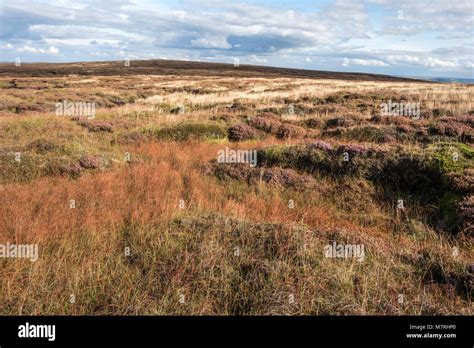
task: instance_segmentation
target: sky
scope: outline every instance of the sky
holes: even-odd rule
[[[474,58],[474,0],[313,0],[253,1],[173,0],[0,0],[0,61],[14,62],[18,58],[23,62],[65,62],[137,59],[172,59],[262,65],[318,70],[363,72],[411,76],[473,78]]]

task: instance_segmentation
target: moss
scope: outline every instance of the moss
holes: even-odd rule
[[[22,182],[31,180],[41,175],[41,167],[42,163],[41,156],[34,154],[25,152],[21,154],[19,161],[15,161],[15,153],[6,153],[0,155],[0,182]]]
[[[426,240],[428,237],[428,233],[426,228],[424,224],[419,221],[415,219],[409,219],[406,224],[407,226],[407,232],[410,237],[416,241]]]
[[[428,149],[431,155],[431,158],[434,164],[444,173],[460,172],[469,167],[473,167],[474,163],[474,150],[466,144],[445,142],[430,146]]]
[[[12,84],[5,81],[0,81],[0,89],[7,89],[11,87],[12,85]]]
[[[63,151],[66,155],[78,160],[86,151],[84,147],[81,143],[77,142],[70,142],[63,146]]]
[[[463,196],[447,190],[441,198],[439,202],[438,214],[437,219],[443,226],[447,231],[451,232],[458,229],[460,222],[459,215],[457,211],[457,207],[459,202]]]
[[[330,172],[334,161],[330,160],[326,151],[316,148],[312,148],[305,146],[277,146],[258,151],[259,166],[280,166],[286,168],[291,168],[310,173],[321,172]]]
[[[286,146],[276,146],[261,150],[258,151],[257,159],[258,158],[260,162],[261,161],[262,161],[269,165],[280,165],[284,166],[284,165],[286,161]]]

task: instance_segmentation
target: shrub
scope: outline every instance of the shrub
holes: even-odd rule
[[[396,129],[397,131],[403,133],[410,133],[414,130],[413,129],[410,125],[405,124],[401,124],[396,127]]]
[[[431,110],[434,117],[448,116],[453,114],[451,113],[453,112],[444,109],[436,108]]]
[[[112,123],[103,121],[82,120],[80,120],[78,124],[87,129],[91,132],[113,132],[113,127]]]
[[[470,230],[471,234],[474,230],[474,195],[469,195],[459,204],[458,209],[458,213],[462,224],[462,228],[465,230]]]
[[[232,120],[236,118],[237,117],[233,115],[228,113],[222,113],[218,115],[214,115],[210,117],[210,120],[215,121],[222,121],[226,123],[230,123]]]
[[[88,155],[83,155],[79,161],[80,166],[86,169],[96,169],[100,167],[102,162],[102,160],[100,156]]]
[[[400,191],[420,196],[431,200],[435,199],[437,194],[446,189],[444,174],[424,153],[408,153],[399,149],[389,152],[383,148],[366,146],[361,144],[350,144],[342,145],[333,149],[322,142],[305,146],[275,147],[259,150],[258,157],[260,166],[280,166],[286,168],[291,168],[311,173],[320,173],[337,178],[344,176],[356,176],[365,178],[393,191]]]
[[[280,139],[295,138],[303,137],[306,133],[306,131],[304,128],[287,124],[283,124],[278,128],[276,136]]]
[[[459,115],[454,117],[453,119],[457,122],[465,124],[471,127],[474,127],[474,119],[472,111],[471,111],[469,115]]]
[[[325,102],[328,103],[343,103],[344,101],[344,96],[341,94],[332,94],[334,95],[330,95],[325,98]]]
[[[375,126],[369,125],[367,126],[356,126],[352,128],[348,128],[338,127],[337,128],[324,130],[322,134],[325,136],[336,137],[341,137],[362,142],[390,143],[398,139],[397,132],[396,134],[395,130],[387,126],[381,126],[377,127]]]
[[[460,172],[453,172],[446,174],[449,181],[450,187],[456,192],[465,194],[468,193],[474,193],[474,168],[470,168]]]
[[[371,122],[379,124],[388,125],[394,124],[395,125],[409,125],[411,124],[411,120],[409,118],[401,116],[373,116],[370,120]]]
[[[332,145],[324,141],[320,140],[316,140],[316,141],[310,144],[309,147],[310,149],[314,148],[316,149],[320,149],[325,151],[329,151],[333,149]]]
[[[270,108],[265,108],[258,111],[260,111],[265,114],[271,114],[277,118],[280,113],[280,109],[279,109],[275,107],[268,107]]]
[[[263,111],[258,113],[257,117],[261,117],[267,119],[271,119],[277,121],[279,121],[281,117],[279,113],[277,112],[273,112]]]
[[[394,154],[385,158],[384,162],[380,168],[372,171],[371,179],[377,182],[384,187],[388,187],[394,190],[408,193],[420,195],[430,200],[436,198],[438,193],[443,190],[444,184],[443,177],[441,171],[428,160],[423,154],[417,153],[402,153]]]
[[[317,129],[322,127],[323,123],[321,119],[313,118],[303,121],[303,125],[308,128],[313,129]]]
[[[427,137],[428,135],[428,131],[426,127],[421,127],[423,128],[418,128],[415,133],[418,137]]]
[[[234,141],[239,141],[255,139],[259,137],[258,131],[254,128],[249,126],[249,125],[242,123],[240,123],[228,129],[228,136],[229,140]]]
[[[140,131],[131,131],[133,132],[128,132],[120,134],[114,139],[112,140],[112,144],[122,144],[120,145],[135,143],[139,143],[145,140],[146,137],[144,133]]]
[[[63,164],[51,163],[48,167],[48,174],[53,175],[57,175],[68,176],[74,178],[76,178],[80,176],[83,170],[83,169],[79,163],[75,162],[71,163],[61,163]]]
[[[430,130],[431,134],[441,135],[445,136],[454,137],[458,137],[462,135],[466,130],[466,127],[461,124],[454,123],[446,123],[443,122],[430,126]]]
[[[355,127],[349,130],[345,133],[345,137],[356,140],[360,141],[369,142],[383,143],[387,142],[387,137],[386,139],[387,134],[392,135],[393,131],[391,128],[385,127],[363,126]]]
[[[264,132],[271,134],[276,134],[281,124],[281,122],[276,120],[272,118],[261,117],[257,116],[249,120],[249,124],[253,127]]]
[[[171,109],[170,108],[170,113],[173,114],[180,114],[184,112],[185,110],[186,109],[182,106],[178,106],[176,107],[175,107]]]
[[[279,166],[286,167],[313,173],[319,172],[336,177],[343,175],[358,175],[367,171],[369,167],[368,157],[372,156],[376,156],[376,152],[362,151],[366,148],[362,145],[351,145],[341,146],[334,150],[331,145],[319,140],[314,144],[310,144],[306,146],[274,147],[259,151],[259,164],[267,166]],[[347,150],[349,157],[346,161],[343,155]]]
[[[305,175],[298,174],[296,171],[289,169],[284,169],[277,167],[272,168],[268,168],[264,169],[261,175],[262,180],[267,183],[277,186],[290,187],[296,189],[301,189],[308,188],[314,181],[312,177]]]
[[[68,176],[76,177],[80,175],[82,171],[82,169],[78,163],[73,163],[64,167],[63,166],[64,174],[70,175]]]
[[[354,125],[355,124],[354,120],[351,119],[346,117],[335,117],[337,118],[332,118],[327,120],[325,124],[325,128],[345,127],[349,127]]]
[[[231,111],[237,112],[241,112],[246,110],[247,108],[242,102],[238,100],[234,100],[234,101],[230,106],[228,109]]]
[[[35,151],[36,153],[43,154],[53,151],[57,149],[57,145],[54,143],[48,140],[42,139],[37,139],[32,142],[28,145],[26,146],[27,150]]]
[[[364,154],[368,153],[369,149],[369,147],[365,145],[361,144],[347,144],[345,145],[341,145],[338,149],[338,153],[345,152],[347,152],[351,154],[352,155],[360,154]]]
[[[221,180],[226,180],[230,179],[235,180],[244,181],[250,184],[256,184],[260,182],[264,182],[273,186],[288,187],[298,190],[310,187],[314,183],[314,179],[307,175],[302,175],[291,169],[285,169],[277,167],[267,168],[252,168],[245,164],[219,164],[213,162],[210,169],[206,168],[207,174],[213,174]]]
[[[109,103],[113,105],[106,105],[109,106],[118,106],[125,105],[128,101],[129,100],[125,97],[123,97],[115,95],[109,95],[106,97]]]

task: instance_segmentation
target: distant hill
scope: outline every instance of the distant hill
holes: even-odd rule
[[[439,77],[435,77],[433,78],[426,78],[426,80],[438,82],[453,83],[457,83],[474,84],[474,79],[461,78],[457,78]]]
[[[124,61],[90,62],[66,63],[24,63],[18,68],[12,63],[0,63],[0,76],[28,76],[37,77],[74,75],[128,75],[132,74],[171,75],[229,76],[242,77],[288,77],[348,80],[402,82],[422,82],[421,80],[377,74],[323,71],[283,68],[249,65],[241,65],[237,67],[232,64],[168,60],[141,60],[137,61],[130,61],[130,66],[125,66]]]

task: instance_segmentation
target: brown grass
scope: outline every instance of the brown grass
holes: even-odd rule
[[[217,314],[221,315],[260,314],[318,315],[327,314],[406,314],[421,315],[472,314],[472,274],[467,271],[473,260],[472,232],[464,230],[455,235],[430,223],[427,212],[444,207],[449,218],[453,201],[461,201],[468,193],[447,192],[429,207],[416,203],[416,197],[403,197],[414,204],[402,212],[396,209],[397,196],[381,197],[380,187],[361,176],[336,177],[315,171],[309,174],[292,167],[291,175],[311,175],[311,187],[295,187],[255,181],[219,179],[206,169],[222,148],[255,149],[313,143],[319,138],[335,147],[340,145],[373,147],[375,142],[359,129],[371,125],[385,133],[398,128],[391,143],[378,146],[392,150],[398,146],[413,152],[433,151],[425,144],[441,136],[428,130],[444,121],[433,115],[418,121],[373,120],[379,103],[369,95],[420,101],[427,112],[439,108],[456,116],[472,112],[473,88],[468,86],[398,82],[346,81],[273,77],[159,76],[126,75],[118,76],[1,77],[2,87],[14,78],[17,87],[2,89],[0,125],[0,243],[38,243],[40,255],[37,262],[21,259],[0,259],[2,273],[0,314]],[[240,142],[201,136],[201,124],[227,129],[240,123],[253,128],[258,116],[292,129],[306,130],[297,137],[278,139],[275,132],[262,131],[258,139]],[[82,126],[78,120],[54,115],[54,103],[64,99],[99,103],[96,119],[86,124],[111,124],[114,132]],[[454,170],[457,179],[465,177],[471,165],[469,137],[446,137],[438,139],[457,143],[466,163],[452,163],[444,151],[434,153],[447,171]],[[365,262],[353,260],[324,258],[324,245],[334,242],[365,245]],[[48,169],[60,164],[79,165],[84,158],[100,159],[104,164],[96,168],[84,168],[78,178]],[[179,142],[158,138],[161,129],[187,123],[189,136]],[[323,134],[328,121],[339,117],[350,119],[354,122],[336,122],[340,133]],[[23,154],[20,167],[13,159],[16,152]],[[295,104],[296,114],[287,115],[288,105]],[[184,104],[184,113],[172,113],[172,109]],[[361,96],[336,102],[349,93]],[[285,174],[277,167],[267,169],[277,175]],[[424,137],[415,136],[416,130],[427,130]],[[473,128],[463,122],[467,134]]]

